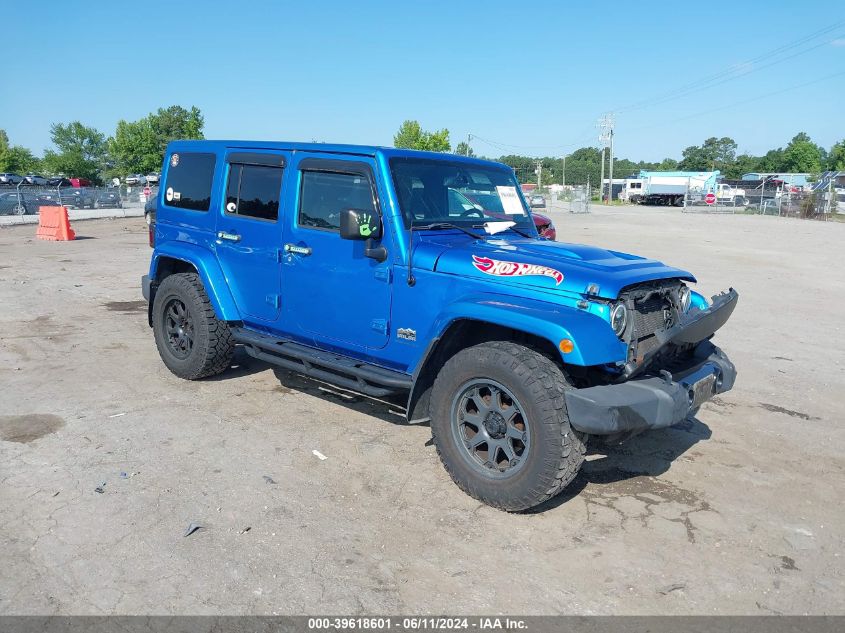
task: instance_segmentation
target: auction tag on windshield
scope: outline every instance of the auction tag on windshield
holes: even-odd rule
[[[524,215],[525,213],[522,203],[515,187],[509,186],[497,186],[496,189],[502,203],[504,213],[511,215]]]

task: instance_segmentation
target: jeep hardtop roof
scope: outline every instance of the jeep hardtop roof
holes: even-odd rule
[[[380,155],[387,159],[396,158],[409,158],[456,161],[463,162],[501,169],[504,165],[498,162],[472,157],[467,157],[455,154],[376,146],[326,143],[308,143],[281,141],[212,140],[179,140],[168,143],[168,150],[217,152],[234,148],[240,149],[297,151],[327,153],[375,157]]]

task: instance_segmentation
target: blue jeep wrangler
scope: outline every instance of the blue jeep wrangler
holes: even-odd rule
[[[182,141],[168,145],[154,223],[151,227],[152,262],[141,283],[162,362],[177,376],[194,381],[226,371],[238,343],[253,357],[374,398],[407,394],[407,420],[430,423],[438,454],[455,483],[466,493],[492,506],[512,511],[528,509],[558,494],[578,473],[590,435],[617,442],[648,429],[667,427],[685,419],[710,397],[733,387],[736,368],[709,340],[731,315],[739,295],[732,289],[707,301],[688,287],[692,274],[655,261],[591,246],[552,242],[539,237],[512,169],[502,164],[453,155],[374,147],[270,142]]]

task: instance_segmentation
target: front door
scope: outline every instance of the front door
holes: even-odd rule
[[[244,322],[267,323],[277,320],[280,312],[282,223],[284,215],[284,197],[282,193],[283,174],[289,153],[274,151],[248,151],[230,150],[227,154],[225,167],[226,173],[225,197],[217,221],[217,237],[218,259]]]
[[[391,294],[390,261],[379,262],[365,256],[366,242],[341,239],[339,232],[339,217],[342,210],[353,208],[378,217],[380,213],[374,161],[364,157],[340,160],[330,156],[318,157],[313,155],[295,158],[291,170],[296,169],[297,193],[295,206],[285,224],[283,277],[284,284],[282,321],[284,329],[320,344],[365,350],[384,347],[388,341]]]

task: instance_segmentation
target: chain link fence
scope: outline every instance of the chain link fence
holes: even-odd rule
[[[589,185],[573,185],[559,194],[558,199],[563,205],[563,210],[572,213],[589,213],[592,197]]]
[[[845,213],[845,191],[840,191],[832,187],[812,190],[789,187],[770,187],[759,186],[743,190],[731,190],[729,195],[720,195],[689,190],[683,198],[683,212],[688,213],[735,213],[823,220],[828,220],[838,213]]]
[[[66,206],[69,210],[98,209],[142,209],[148,197],[156,196],[158,187],[131,186],[87,187],[58,186],[56,187],[19,184],[0,186],[0,215],[36,215],[40,206]]]

